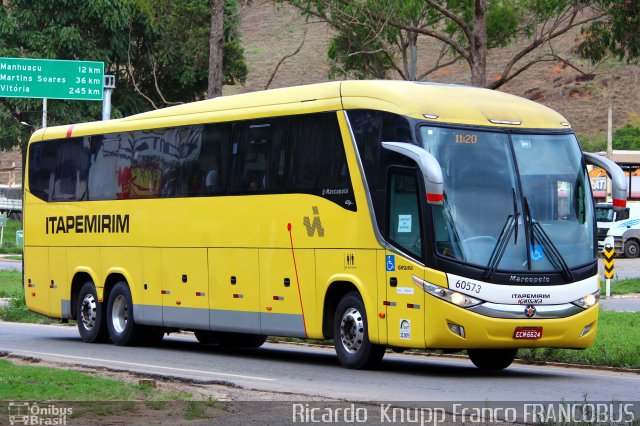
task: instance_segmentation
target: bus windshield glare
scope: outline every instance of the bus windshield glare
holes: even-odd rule
[[[520,134],[422,126],[420,132],[422,146],[438,160],[443,170],[445,200],[443,206],[432,206],[437,253],[442,256],[486,268],[491,271],[519,272],[532,271],[563,271],[570,276],[570,270],[595,262],[593,210],[588,177],[582,163],[580,148],[574,134]]]

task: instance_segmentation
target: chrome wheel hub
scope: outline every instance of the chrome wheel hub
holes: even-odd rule
[[[95,325],[96,320],[97,316],[97,302],[93,294],[87,294],[84,298],[81,305],[80,312],[80,319],[83,325],[86,330],[91,330]]]
[[[113,303],[111,315],[112,325],[114,329],[117,333],[122,333],[126,328],[127,323],[128,319],[128,304],[126,298],[122,295],[118,295],[115,299]]]
[[[350,308],[344,312],[342,318],[340,328],[340,339],[345,350],[350,353],[356,353],[361,346],[364,338],[364,324],[362,316],[356,308]]]

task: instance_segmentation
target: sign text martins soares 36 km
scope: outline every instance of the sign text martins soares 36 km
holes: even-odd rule
[[[14,97],[101,101],[103,98],[104,62],[57,60],[14,58],[0,58],[0,97]]]

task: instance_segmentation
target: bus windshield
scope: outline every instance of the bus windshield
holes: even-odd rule
[[[422,146],[438,160],[442,168],[444,183],[444,202],[442,206],[432,206],[436,242],[435,247],[439,255],[486,268],[491,271],[517,272],[532,271],[563,271],[570,275],[570,270],[595,262],[593,210],[588,177],[582,163],[582,156],[574,134],[518,134],[425,126],[419,127]]]

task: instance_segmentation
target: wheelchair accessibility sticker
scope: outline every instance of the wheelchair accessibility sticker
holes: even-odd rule
[[[539,244],[536,244],[531,246],[531,260],[534,261],[543,261],[544,259],[543,247]]]
[[[393,255],[387,255],[386,258],[386,271],[390,272],[391,271],[395,271],[395,256]]]

